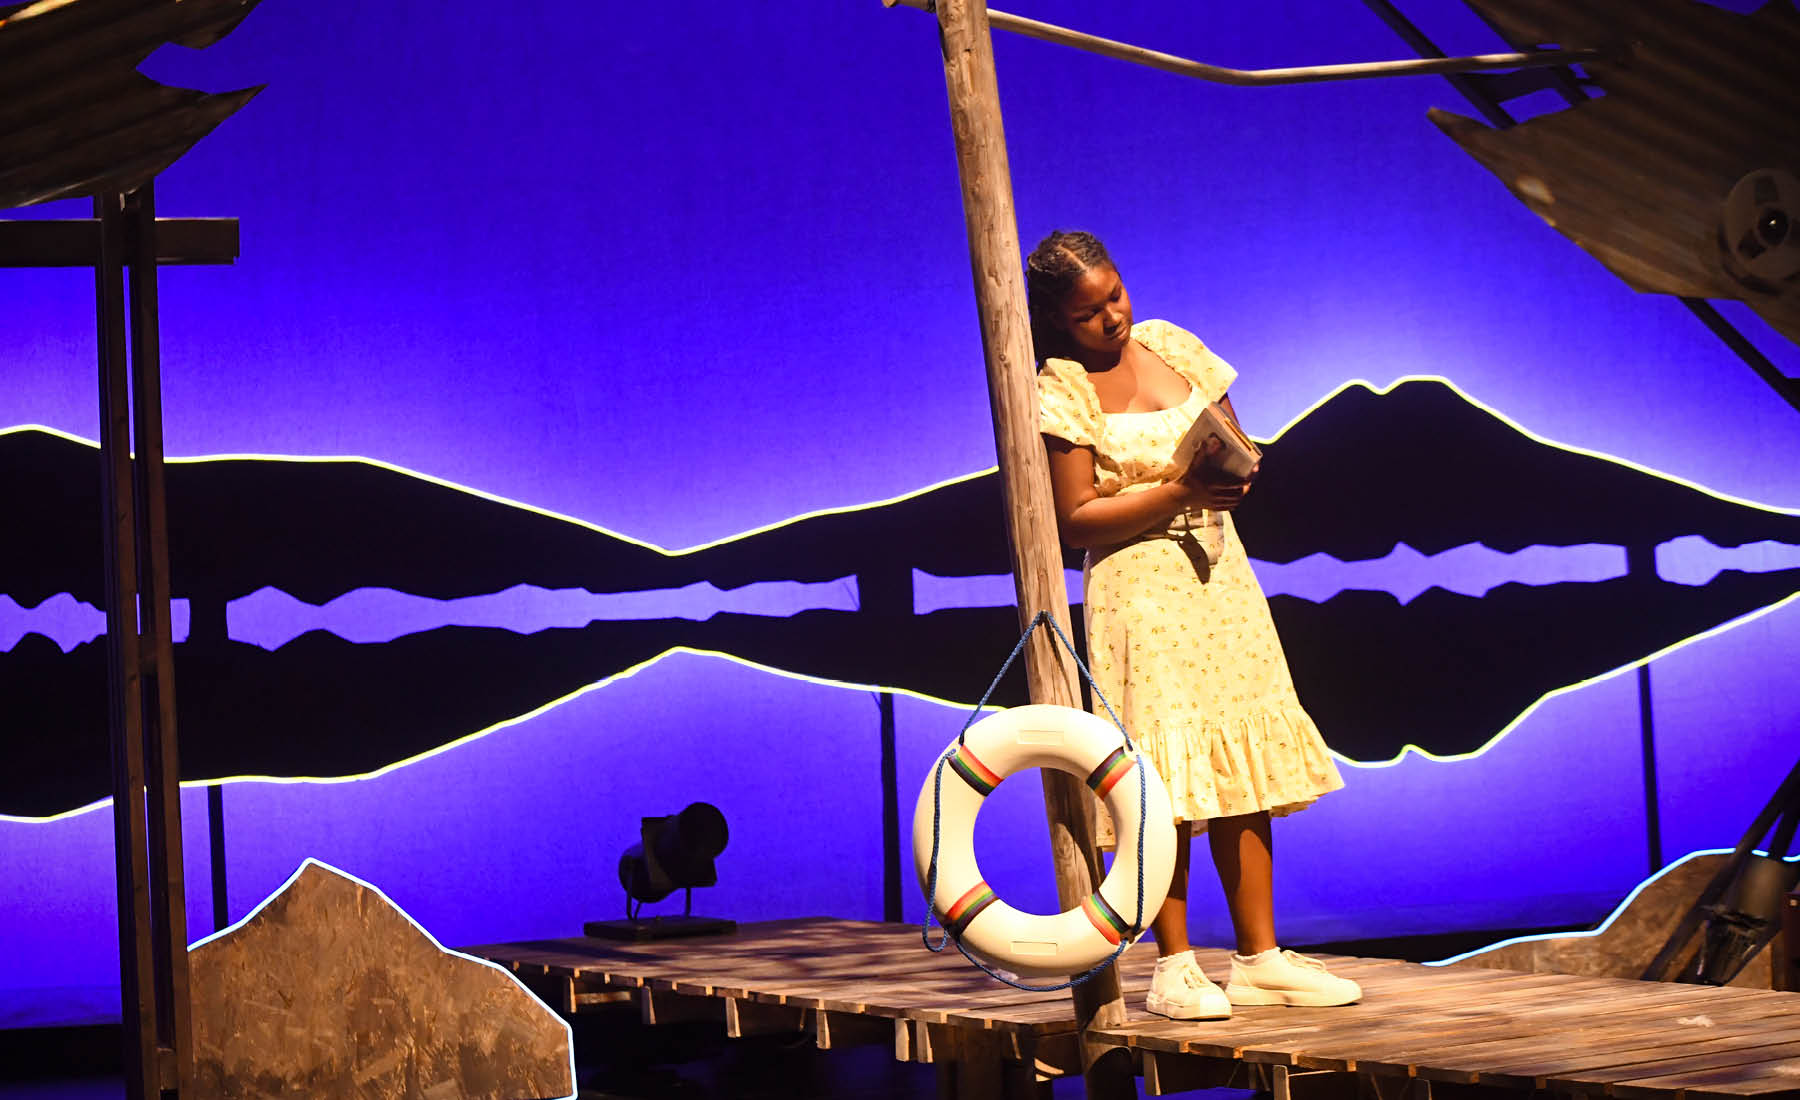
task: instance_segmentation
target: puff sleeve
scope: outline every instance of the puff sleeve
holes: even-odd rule
[[[1036,378],[1039,406],[1040,432],[1080,446],[1096,447],[1100,433],[1100,413],[1098,397],[1080,364],[1070,360],[1047,359]]]
[[[1143,323],[1136,332],[1140,339],[1148,338],[1145,342],[1200,391],[1202,399],[1209,403],[1216,402],[1225,395],[1237,376],[1236,370],[1214,353],[1194,334],[1170,322],[1158,320]]]

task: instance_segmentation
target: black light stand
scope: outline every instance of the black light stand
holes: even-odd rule
[[[621,854],[618,876],[626,894],[626,919],[585,922],[584,935],[601,938],[640,941],[735,932],[736,923],[727,919],[692,916],[692,888],[717,884],[714,860],[727,844],[728,834],[725,819],[714,805],[697,801],[675,816],[641,818],[640,841]],[[660,900],[677,889],[685,890],[683,914],[642,918],[642,905]]]
[[[1739,974],[1752,958],[1782,930],[1784,898],[1800,881],[1800,863],[1785,859],[1800,827],[1800,762],[1796,764],[1751,825],[1724,868],[1713,877],[1642,976],[1644,980],[1668,980],[1696,984],[1726,985]],[[1684,951],[1704,924],[1704,933],[1692,954],[1669,976],[1670,966]],[[1766,835],[1770,838],[1764,855],[1754,849]]]

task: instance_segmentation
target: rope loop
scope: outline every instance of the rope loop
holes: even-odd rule
[[[1058,992],[1082,985],[1113,964],[1145,929],[1144,898],[1144,855],[1147,827],[1147,779],[1141,766],[1137,768],[1140,799],[1137,844],[1136,918],[1111,955],[1082,974],[1057,984],[1040,986],[1024,983],[973,956],[949,930],[940,924],[944,937],[934,946],[929,935],[933,921],[941,837],[941,800],[943,771],[953,752],[939,757],[933,773],[933,839],[925,899],[927,904],[920,934],[925,947],[937,954],[954,942],[962,955],[991,977],[1020,990],[1034,992]],[[1037,612],[959,731],[956,745],[963,746],[968,731],[987,706],[988,701],[1039,625],[1047,622],[1064,649],[1071,655],[1094,697],[1099,700],[1121,735],[1127,752],[1137,751],[1129,735],[1091,673],[1051,612],[1046,609]]]
[[[1101,690],[1090,670],[1051,612],[1046,609],[1036,613],[959,731],[958,746],[963,745],[967,731],[980,716],[994,692],[1024,648],[1033,632],[1042,624],[1047,623],[1062,646],[1073,659],[1085,682],[1122,736],[1127,751],[1136,751],[1129,734]]]

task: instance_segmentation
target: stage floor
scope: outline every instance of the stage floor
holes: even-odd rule
[[[1150,1095],[1224,1085],[1270,1089],[1280,1100],[1311,1093],[1428,1096],[1434,1082],[1456,1091],[1492,1089],[1663,1100],[1758,1097],[1764,1100],[1800,1100],[1800,994],[1655,983],[1327,956],[1334,970],[1363,984],[1364,1002],[1332,1009],[1239,1008],[1229,1021],[1179,1022],[1149,1015],[1142,1007],[1154,961],[1153,945],[1139,944],[1120,961],[1129,1022],[1091,1034],[1095,1042],[1129,1051]],[[921,945],[917,926],[813,918],[745,925],[734,935],[637,944],[580,937],[464,948],[470,953],[507,966],[554,1007],[571,1014],[604,1004],[633,1000],[646,1023],[714,1019],[731,1035],[810,1033],[822,1049],[883,1042],[902,1060],[937,1063],[948,1090],[957,1095],[1046,1095],[1044,1081],[1080,1071],[1069,993],[1030,994],[995,982],[968,964],[953,948],[934,955]],[[1227,951],[1200,949],[1200,962],[1218,980],[1229,970]]]

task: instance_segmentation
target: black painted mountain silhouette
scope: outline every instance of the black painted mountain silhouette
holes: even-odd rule
[[[1254,490],[1238,513],[1239,529],[1253,558],[1282,563],[1322,550],[1344,560],[1380,557],[1401,541],[1426,555],[1475,542],[1508,552],[1532,545],[1563,546],[1596,542],[1646,550],[1681,535],[1700,534],[1722,548],[1767,539],[1800,544],[1800,515],[1744,505],[1614,460],[1540,443],[1500,417],[1472,403],[1447,383],[1412,379],[1381,394],[1359,385],[1343,389],[1282,435]]]
[[[1667,583],[1654,572],[1654,547],[1677,537],[1698,533],[1722,548],[1767,539],[1800,544],[1800,516],[1740,504],[1614,460],[1544,445],[1439,382],[1409,381],[1381,394],[1357,385],[1341,391],[1281,437],[1237,520],[1251,557],[1284,563],[1322,550],[1344,560],[1380,557],[1400,541],[1428,555],[1476,541],[1506,553],[1533,545],[1609,544],[1626,548],[1628,575],[1597,583],[1503,586],[1474,598],[1434,588],[1407,605],[1382,592],[1344,592],[1321,604],[1277,595],[1270,602],[1303,701],[1336,750],[1358,760],[1387,760],[1409,743],[1439,754],[1473,752],[1546,692],[1606,673],[1800,591],[1800,570],[1721,574],[1704,587]]]
[[[879,506],[817,515],[688,552],[669,553],[600,530],[365,461],[228,460],[175,463],[169,468],[172,588],[193,603],[191,639],[177,648],[183,776],[358,774],[417,754],[538,707],[678,646],[726,652],[801,675],[902,688],[972,703],[1017,637],[1012,608],[967,608],[912,614],[912,570],[953,577],[1008,570],[997,476],[974,477]],[[1321,551],[1345,560],[1382,556],[1399,541],[1429,553],[1478,540],[1495,549],[1592,543],[1626,546],[1633,571],[1600,584],[1505,585],[1478,599],[1434,590],[1405,605],[1385,593],[1345,592],[1321,604],[1279,596],[1271,602],[1302,696],[1335,749],[1359,760],[1387,759],[1410,743],[1443,755],[1475,750],[1546,692],[1612,670],[1800,590],[1800,572],[1724,573],[1702,588],[1663,582],[1649,562],[1658,542],[1696,533],[1723,547],[1767,539],[1800,543],[1800,517],[1727,501],[1620,463],[1541,444],[1437,382],[1412,381],[1381,395],[1356,386],[1336,395],[1269,447],[1263,478],[1238,518],[1252,556],[1283,562]],[[528,634],[455,626],[365,646],[313,631],[272,652],[226,638],[225,602],[270,585],[313,603],[371,585],[446,599],[527,584],[604,592],[673,588],[703,579],[724,588],[766,580],[821,581],[849,575],[859,580],[861,610],[614,622]],[[44,815],[107,794],[100,646],[64,653],[37,636],[0,655],[0,752],[23,765],[0,777],[0,812]],[[0,545],[0,589],[27,607],[59,591],[99,603],[97,463],[93,448],[43,431],[0,434],[0,515],[25,518]],[[998,701],[1023,699],[1016,677]]]

